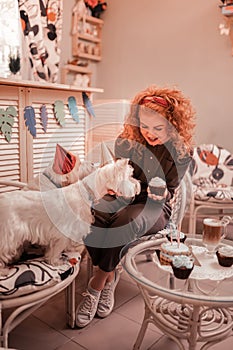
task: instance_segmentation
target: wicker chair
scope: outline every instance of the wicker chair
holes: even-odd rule
[[[24,295],[17,296],[13,294],[1,299],[0,295],[0,347],[8,348],[8,336],[11,331],[33,312],[52,297],[64,290],[65,290],[65,299],[67,323],[73,329],[75,325],[75,279],[79,272],[79,264],[77,264],[73,271],[73,273],[63,280],[55,284],[49,285],[45,288],[36,290],[34,287],[33,291]],[[2,180],[0,178],[0,188],[1,192],[10,191],[17,189],[22,189],[26,184],[20,181]],[[5,318],[2,312],[7,309],[11,309],[10,314]]]
[[[193,183],[193,188],[190,205],[189,228],[190,233],[196,234],[197,220],[207,217],[213,217],[222,218],[224,215],[233,216],[233,189],[232,185],[233,181],[233,155],[227,150],[219,146],[212,144],[202,144],[194,149],[193,164],[193,174],[191,179]]]

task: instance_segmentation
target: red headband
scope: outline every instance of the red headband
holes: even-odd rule
[[[141,105],[146,103],[147,102],[153,102],[163,107],[168,107],[168,101],[165,99],[159,96],[147,96],[149,97],[144,97],[140,103]]]

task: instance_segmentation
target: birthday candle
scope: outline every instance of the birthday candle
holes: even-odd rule
[[[177,235],[178,249],[180,245],[180,231],[177,231]]]

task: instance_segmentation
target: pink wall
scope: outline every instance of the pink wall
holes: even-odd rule
[[[104,22],[103,35],[103,59],[97,68],[97,78],[98,86],[104,87],[105,93],[99,98],[132,98],[136,92],[153,83],[160,85],[174,85],[183,90],[186,95],[190,96],[197,111],[196,143],[218,143],[233,151],[232,133],[233,129],[233,58],[231,54],[231,47],[229,37],[220,35],[218,25],[224,22],[219,8],[220,0],[197,0],[193,1],[181,0],[177,1],[171,0],[156,1],[146,0],[124,0],[124,2],[117,0],[108,0],[108,10],[103,15]]]
[[[102,17],[104,21],[103,34],[103,61],[97,64],[93,82],[95,86],[104,88],[104,94],[94,96],[95,99],[130,99],[138,91],[153,83],[160,85],[175,85],[191,98],[197,114],[196,143],[217,143],[233,151],[232,131],[233,127],[233,59],[229,37],[219,34],[219,24],[224,22],[219,8],[220,0],[197,0],[193,1],[181,0],[177,1],[171,0],[156,1],[152,0],[107,0],[108,8]],[[64,11],[65,25],[62,44],[63,48],[61,64],[71,57],[71,41],[66,41],[70,33],[71,10],[76,0],[64,1]]]

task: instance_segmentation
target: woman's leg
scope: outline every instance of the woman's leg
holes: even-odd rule
[[[157,202],[149,201],[146,203],[134,203],[127,206],[119,200],[107,196],[99,205],[94,208],[95,212],[95,221],[93,225],[91,234],[86,237],[85,244],[92,259],[94,265],[98,266],[98,270],[89,282],[87,296],[80,305],[77,311],[77,325],[82,327],[90,323],[96,312],[101,317],[107,317],[111,312],[114,305],[114,294],[116,286],[119,280],[119,272],[115,269],[120,260],[120,252],[124,245],[138,237],[148,233],[156,232],[164,228],[168,220],[162,209],[162,204]],[[90,294],[94,296],[93,303],[90,302]]]

